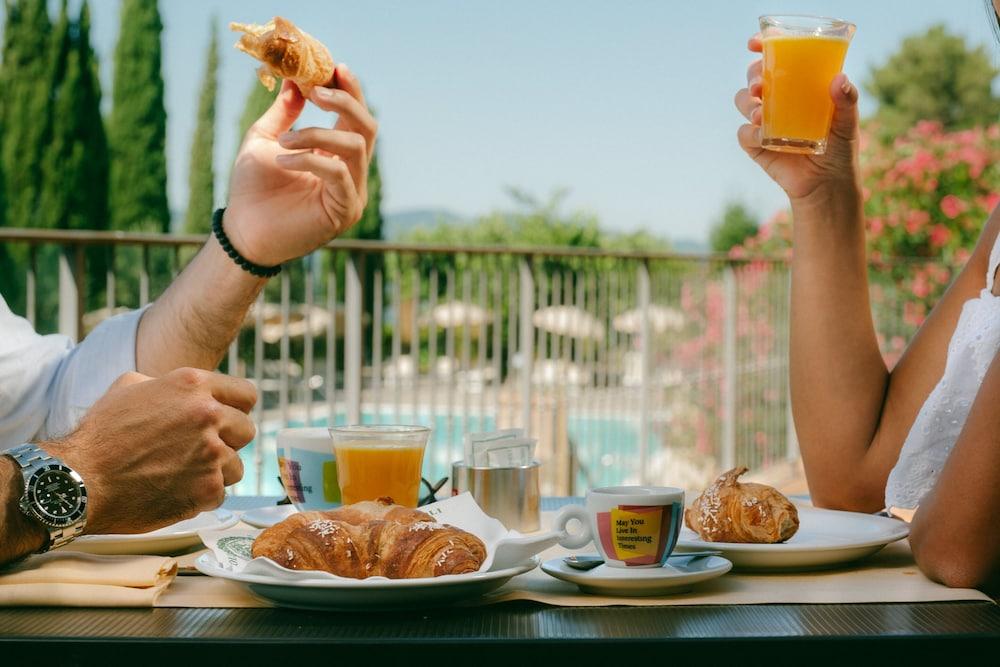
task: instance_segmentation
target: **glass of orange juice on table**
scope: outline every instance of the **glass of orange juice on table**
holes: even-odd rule
[[[762,147],[770,150],[818,155],[825,153],[834,107],[830,92],[831,82],[841,70],[856,26],[840,19],[801,15],[760,16],[760,24],[763,47],[762,98]]]
[[[391,497],[395,503],[409,507],[417,507],[421,481],[422,462],[430,429],[422,426],[378,425],[356,425],[331,428],[342,502],[347,504],[384,497]]]

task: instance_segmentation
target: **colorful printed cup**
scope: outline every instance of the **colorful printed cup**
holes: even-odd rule
[[[277,452],[279,473],[286,492],[293,505],[300,511],[330,509],[340,505],[341,498],[332,439],[327,428],[288,428],[277,431]]]
[[[586,506],[570,506],[563,509],[555,520],[555,531],[567,533],[559,544],[568,549],[580,549],[592,540],[608,566],[645,568],[662,566],[676,545],[681,525],[684,506],[684,491],[678,488],[643,486],[600,487],[587,492]],[[579,533],[568,533],[566,524],[575,518],[583,525]]]

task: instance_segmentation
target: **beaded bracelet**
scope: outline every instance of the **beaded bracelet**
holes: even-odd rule
[[[257,277],[270,278],[281,272],[281,264],[269,267],[256,264],[243,257],[234,247],[224,231],[222,223],[225,208],[219,208],[213,213],[212,226],[213,233],[223,249],[227,254],[239,267]]]

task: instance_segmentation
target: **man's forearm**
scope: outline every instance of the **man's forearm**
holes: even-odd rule
[[[847,498],[881,507],[879,495],[858,468],[877,428],[888,375],[878,347],[869,302],[862,203],[858,186],[844,184],[844,189],[821,193],[810,201],[793,203],[794,229],[794,254],[792,264],[790,370],[793,412],[812,494],[820,504],[838,506]]]
[[[18,502],[23,493],[23,479],[18,466],[7,456],[0,456],[0,566],[35,552],[43,547],[47,538],[44,529],[24,516],[18,508]]]
[[[213,236],[166,291],[144,314],[139,325],[136,347],[136,371],[156,378],[178,367],[213,369],[217,366],[229,344],[238,333],[247,312],[266,282],[241,269],[225,253]]]

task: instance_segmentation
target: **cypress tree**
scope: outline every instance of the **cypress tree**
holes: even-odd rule
[[[109,165],[108,141],[101,111],[101,93],[99,63],[90,41],[90,13],[88,1],[84,0],[79,16],[76,50],[79,66],[79,76],[78,95],[81,102],[77,108],[80,131],[78,142],[82,147],[82,153],[86,158],[81,166],[78,192],[81,199],[78,204],[76,217],[70,217],[69,228],[108,229],[110,225],[108,205]]]
[[[163,27],[156,0],[122,0],[118,41],[114,56],[114,81],[112,97],[112,109],[108,130],[110,153],[110,199],[112,228],[121,230],[169,232],[170,216],[167,195],[167,176],[165,150],[166,126],[166,113],[164,105],[164,83],[161,70],[161,35]]]
[[[239,136],[242,141],[250,127],[270,106],[276,98],[281,86],[281,81],[279,80],[273,91],[269,91],[254,78],[252,86],[246,99],[239,123]]]
[[[377,153],[375,152],[369,165],[368,174],[368,197],[365,209],[360,220],[345,236],[352,238],[376,240],[381,240],[384,220],[381,209],[382,193],[382,185]]]
[[[3,66],[0,72],[0,88],[3,92],[3,103],[0,107],[0,124],[4,131],[0,167],[5,179],[6,223],[11,226],[25,227],[38,226],[37,206],[39,202],[41,166],[49,131],[52,62],[50,46],[52,29],[45,0],[5,0],[6,25],[3,50]]]
[[[184,230],[189,233],[207,233],[211,227],[211,216],[214,205],[214,172],[213,167],[218,68],[219,60],[217,35],[214,17],[211,23],[211,36],[206,57],[206,68],[200,94],[196,128],[191,149],[189,173],[189,197]]]

